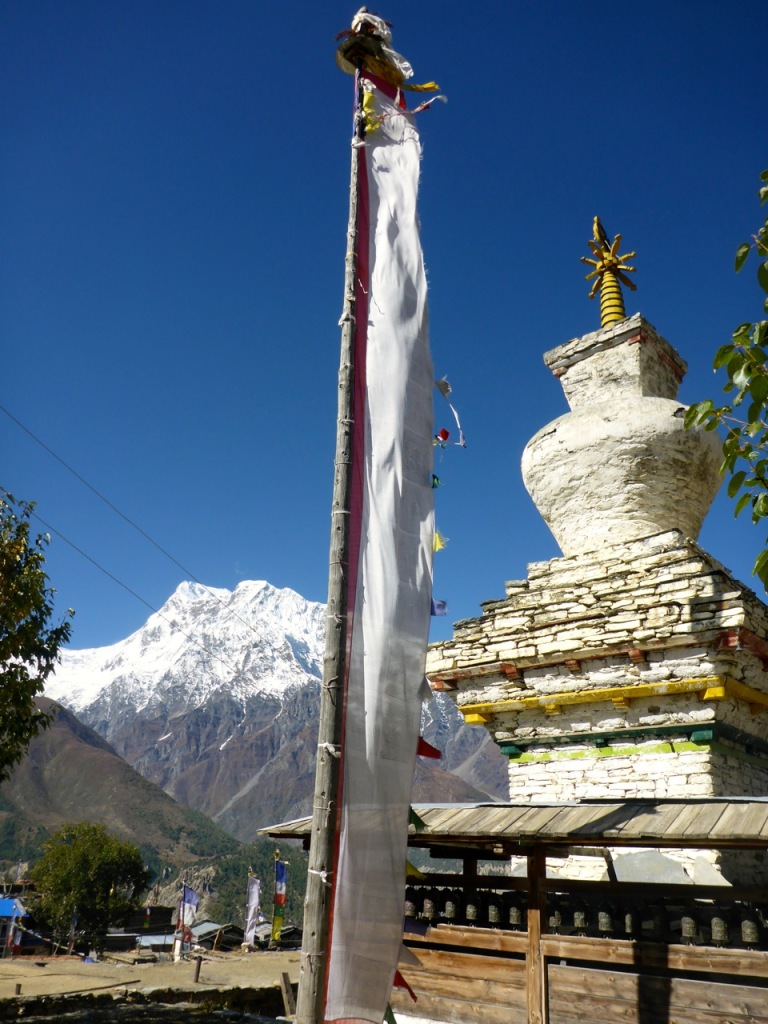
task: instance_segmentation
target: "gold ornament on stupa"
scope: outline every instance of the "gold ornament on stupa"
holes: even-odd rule
[[[597,215],[593,223],[593,240],[589,240],[589,245],[596,259],[581,257],[582,262],[595,267],[584,279],[588,281],[594,279],[589,298],[593,298],[600,291],[601,326],[605,327],[626,319],[626,314],[621,284],[625,285],[631,290],[636,290],[636,285],[625,275],[636,271],[634,267],[628,266],[626,262],[636,256],[635,252],[618,255],[622,237],[619,233],[611,243]]]

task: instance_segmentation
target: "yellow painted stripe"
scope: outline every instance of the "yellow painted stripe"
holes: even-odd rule
[[[609,701],[620,707],[626,706],[628,702],[642,698],[691,693],[698,693],[701,700],[722,700],[730,697],[748,703],[753,713],[768,709],[768,694],[740,683],[728,676],[709,676],[652,683],[567,691],[551,694],[530,696],[476,704],[458,705],[467,722],[475,724],[486,724],[495,714],[542,708],[549,713],[557,713],[561,706]]]

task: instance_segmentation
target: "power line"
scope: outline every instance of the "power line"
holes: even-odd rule
[[[226,608],[226,604],[218,594],[197,578],[194,574],[135,522],[125,514],[33,432],[6,408],[0,404],[0,410],[30,437],[56,460],[81,483],[174,564],[184,572],[186,576],[202,587],[213,598]],[[50,527],[54,533],[61,537],[73,548],[144,604],[148,603],[128,588],[56,530]],[[227,607],[227,611],[249,629],[265,644],[269,643],[251,623],[241,617],[237,611]]]
[[[62,533],[50,524],[35,511],[31,514],[49,530],[114,582],[156,614],[174,630],[180,632],[187,640],[214,659],[219,661],[236,675],[240,675],[242,671],[208,648],[203,644],[165,616],[164,614],[84,551]],[[2,490],[7,495],[8,491]]]
[[[186,574],[190,576],[195,582],[201,582],[194,578],[193,574],[162,546],[150,536],[147,532],[126,515],[53,450],[7,409],[0,404],[0,410],[4,413],[86,487],[112,510],[139,533]]]

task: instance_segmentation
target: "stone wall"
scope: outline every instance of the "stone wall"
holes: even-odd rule
[[[511,801],[739,796],[768,795],[768,608],[695,543],[673,531],[592,552],[530,565],[528,580],[507,583],[505,599],[484,603],[481,617],[456,623],[453,639],[430,648],[427,672],[434,686],[449,692],[468,721],[484,724],[508,758]],[[730,871],[737,872],[747,860],[729,856]]]

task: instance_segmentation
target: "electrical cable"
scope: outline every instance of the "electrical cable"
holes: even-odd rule
[[[31,514],[52,533],[62,540],[110,579],[156,614],[171,627],[171,631],[176,630],[195,646],[214,659],[220,662],[237,676],[241,674],[241,670],[232,665],[218,654],[212,651],[169,619],[149,602],[99,563],[33,510]],[[3,493],[7,495],[7,491],[3,488]]]
[[[141,527],[125,514],[81,475],[4,406],[0,405],[0,410],[57,461],[80,482],[173,563],[184,572],[186,576],[199,585],[225,608],[226,604],[218,594],[201,581]],[[227,608],[228,612],[234,616],[265,644],[270,643],[252,625],[231,608]],[[89,560],[94,561],[73,544],[67,541],[71,546]],[[94,563],[108,575],[108,571]],[[138,595],[134,594],[140,600],[146,604]],[[131,593],[129,588],[123,587]]]

